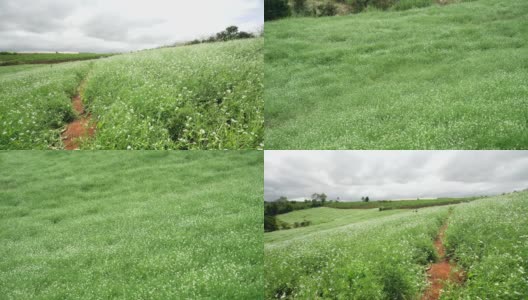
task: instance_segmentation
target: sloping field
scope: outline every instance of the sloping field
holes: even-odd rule
[[[86,112],[96,126],[96,133],[92,139],[82,141],[80,149],[254,149],[263,147],[263,38],[152,50],[112,57],[94,62],[68,63],[57,65],[28,68],[16,67],[3,67],[0,71],[0,123],[3,129],[0,133],[0,149],[33,149],[64,148],[59,134],[76,115],[71,107],[70,100],[78,88],[85,104]]]
[[[415,9],[399,12],[368,12],[350,16],[319,18],[293,18],[266,23],[265,76],[266,149],[528,149],[528,89],[528,52],[527,27],[528,2],[523,0],[479,0],[464,3]]]
[[[405,210],[396,210],[380,211],[376,209],[355,210],[351,209],[337,209],[324,207],[314,208],[294,211],[289,213],[276,215],[278,220],[287,223],[293,227],[296,222],[310,221],[310,225],[306,227],[302,227],[285,230],[278,230],[264,234],[265,242],[270,242],[283,241],[302,236],[312,233],[324,230],[331,230],[341,226],[364,221],[388,216],[405,212]]]
[[[449,206],[424,208],[414,211],[399,212],[395,215],[373,218],[358,222],[353,221],[348,225],[340,225],[306,234],[300,231],[332,223],[331,222],[302,228],[265,233],[265,287],[266,299],[421,299],[428,285],[426,270],[439,256],[433,245],[443,223],[446,227],[445,240],[448,256],[453,264],[457,264],[456,270],[465,277],[462,285],[447,284],[441,299],[525,299],[528,295],[528,277],[525,272],[528,247],[527,238],[528,202],[527,191]],[[280,232],[300,233],[286,238],[269,238]]]
[[[87,151],[65,152],[37,151],[0,152],[0,269],[0,292],[2,299],[262,299],[263,287],[262,221],[263,165],[263,152],[213,151],[172,152],[168,151]]]

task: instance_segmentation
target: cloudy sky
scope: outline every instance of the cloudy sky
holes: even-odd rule
[[[478,195],[490,195],[528,188],[528,151],[265,151],[265,201],[274,200],[281,196],[286,196],[290,199],[308,199],[313,192],[325,192],[331,200],[339,197],[343,201],[358,201],[363,196],[369,196],[370,200],[451,197]]]
[[[116,52],[144,49],[207,36],[222,30],[231,25],[236,25],[243,31],[257,31],[263,24],[263,0],[137,0],[0,0],[0,51],[63,51],[96,52]]]

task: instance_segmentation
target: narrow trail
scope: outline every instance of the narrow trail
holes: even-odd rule
[[[447,220],[440,228],[434,244],[439,256],[439,260],[431,265],[427,271],[427,275],[429,283],[428,287],[421,299],[424,300],[435,300],[439,299],[444,287],[447,282],[457,283],[461,283],[464,278],[463,272],[454,270],[455,264],[446,255],[445,247],[443,242],[446,229],[448,226]]]
[[[80,139],[92,137],[95,133],[95,125],[90,122],[91,118],[91,115],[85,112],[84,106],[79,91],[71,98],[73,109],[77,112],[79,116],[75,120],[68,124],[61,134],[61,138],[64,144],[66,150],[79,150]],[[82,82],[80,86],[82,86]]]

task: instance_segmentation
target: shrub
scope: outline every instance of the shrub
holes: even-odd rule
[[[289,6],[287,2],[287,0],[265,0],[265,6],[264,17],[265,21],[268,21],[286,17],[290,15],[291,14]]]
[[[318,16],[333,16],[337,14],[337,8],[333,3],[327,2],[326,3],[318,5],[317,8],[318,12]]]
[[[300,14],[304,14],[306,10],[306,0],[294,0],[293,3],[293,8],[295,12],[295,13]]]
[[[264,219],[264,230],[267,232],[275,231],[279,229],[275,216],[265,216]]]

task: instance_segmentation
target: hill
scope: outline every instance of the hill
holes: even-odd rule
[[[288,230],[265,233],[265,291],[267,299],[422,299],[436,299],[426,297],[433,285],[431,274],[433,267],[440,265],[447,268],[447,278],[456,273],[457,279],[449,279],[440,285],[441,299],[463,299],[492,298],[523,299],[528,297],[524,258],[528,253],[526,238],[528,234],[528,191],[504,195],[456,205],[422,208],[417,211],[411,210],[378,211],[372,210],[337,210],[329,208],[321,208],[293,212],[287,217],[295,221],[304,212],[319,222],[326,220],[318,225]],[[365,217],[362,221],[353,215],[364,212]],[[389,212],[394,214],[374,217],[374,215]]]
[[[263,147],[263,38],[250,39],[143,51],[130,54],[116,55],[103,60],[34,66],[13,66],[0,68],[0,123],[5,125],[0,133],[0,149],[61,149],[65,147],[65,137],[60,132],[69,132],[68,126],[80,118],[93,129],[93,136],[79,136],[78,141],[80,149],[254,149]],[[81,112],[76,112],[72,104],[77,97],[83,105]]]
[[[528,79],[526,69],[528,41],[524,38],[528,33],[524,19],[528,12],[528,2],[520,0],[494,1],[481,0],[443,6],[434,6],[403,11],[369,12],[349,16],[316,18],[291,18],[266,23],[265,31],[266,37],[265,61],[265,105],[266,149],[524,149],[528,148],[526,112],[528,101],[524,87]]]

